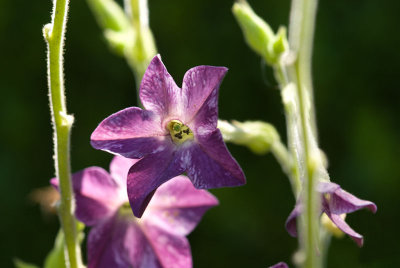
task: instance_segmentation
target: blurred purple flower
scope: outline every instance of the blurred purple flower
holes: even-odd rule
[[[158,188],[146,211],[141,219],[134,217],[130,208],[126,191],[126,181],[128,169],[138,160],[134,160],[116,156],[111,163],[110,168],[111,175],[100,167],[89,167],[73,175],[73,188],[76,200],[76,217],[85,224],[92,227],[89,234],[87,243],[88,259],[88,268],[130,267],[145,268],[156,268],[166,267],[187,268],[192,267],[192,262],[189,243],[185,236],[193,230],[208,209],[218,204],[218,200],[205,190],[196,190],[186,176],[179,176],[172,179]],[[57,188],[58,184],[57,179],[52,179],[51,183]]]
[[[187,71],[183,79],[182,90],[177,86],[162,62],[158,54],[152,60],[144,75],[140,88],[140,98],[145,110],[135,107],[127,108],[112,115],[102,121],[92,134],[91,143],[94,148],[103,150],[132,159],[142,159],[129,170],[127,182],[129,200],[134,214],[138,217],[142,215],[155,190],[162,184],[172,178],[185,172],[197,189],[204,189],[245,185],[245,177],[240,167],[230,154],[217,127],[218,113],[217,103],[219,86],[228,68],[223,67],[197,66]]]
[[[363,236],[357,233],[346,223],[341,215],[353,212],[366,207],[374,213],[377,211],[377,207],[373,202],[362,200],[347,192],[341,189],[341,187],[337,184],[329,182],[320,182],[317,187],[317,191],[321,194],[321,211],[326,214],[333,223],[342,231],[348,235],[361,247],[363,244]],[[298,201],[294,209],[290,214],[286,222],[286,228],[290,235],[297,236],[297,230],[296,226],[297,218],[303,211],[303,204]]]
[[[288,268],[288,265],[284,262],[280,262],[274,265],[269,267],[270,268]]]

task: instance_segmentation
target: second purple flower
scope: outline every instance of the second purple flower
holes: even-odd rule
[[[127,108],[112,115],[102,121],[92,134],[91,143],[94,148],[103,150],[129,158],[141,158],[129,171],[127,180],[128,196],[134,214],[138,217],[142,215],[155,191],[159,186],[174,177],[186,172],[195,187],[199,189],[205,189],[237,186],[245,184],[245,177],[240,167],[230,154],[217,127],[218,115],[218,94],[219,86],[227,71],[226,67],[198,66],[187,71],[183,79],[182,89],[177,86],[162,62],[158,54],[153,59],[145,73],[140,88],[140,98],[145,110],[135,107]]]

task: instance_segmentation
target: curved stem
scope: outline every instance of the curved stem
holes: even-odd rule
[[[288,177],[290,181],[292,188],[293,191],[296,196],[300,193],[301,187],[301,182],[298,175],[296,166],[293,162],[292,155],[287,149],[285,145],[280,141],[275,141],[271,146],[271,151],[274,156],[275,157],[282,168],[282,169]]]
[[[55,0],[53,10],[52,23],[45,26],[43,31],[48,47],[48,75],[49,97],[52,119],[54,134],[55,165],[56,175],[59,179],[59,186],[61,197],[59,208],[59,214],[65,237],[66,248],[67,252],[66,257],[66,263],[67,267],[75,268],[81,266],[81,262],[80,249],[77,242],[76,227],[72,206],[73,202],[73,197],[71,184],[70,171],[69,143],[70,131],[73,121],[73,117],[67,114],[64,92],[63,67],[63,56],[62,58],[67,13],[68,9],[68,0]]]

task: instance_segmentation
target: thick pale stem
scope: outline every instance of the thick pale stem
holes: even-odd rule
[[[294,64],[289,67],[289,80],[296,81],[297,97],[300,115],[300,146],[301,148],[299,156],[300,163],[302,163],[300,173],[303,180],[304,192],[305,211],[301,217],[301,223],[299,227],[301,254],[304,258],[300,264],[303,267],[317,268],[322,266],[321,257],[323,253],[319,247],[319,220],[318,213],[320,204],[315,189],[317,168],[320,168],[320,160],[319,151],[316,139],[316,128],[313,99],[311,68],[312,47],[317,4],[317,0],[292,0],[291,18],[289,32],[289,43],[293,52],[296,57]]]
[[[55,165],[56,175],[59,179],[59,186],[61,197],[59,209],[59,214],[63,231],[65,236],[66,248],[66,263],[67,267],[76,268],[81,266],[81,262],[80,249],[77,242],[77,237],[75,219],[73,215],[73,198],[70,174],[69,145],[70,131],[73,121],[73,117],[67,114],[64,92],[63,69],[63,56],[62,58],[66,20],[69,0],[55,0],[53,10],[52,23],[45,26],[43,31],[48,47],[48,74],[49,96],[54,134]]]

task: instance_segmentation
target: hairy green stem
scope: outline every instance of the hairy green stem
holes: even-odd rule
[[[43,30],[44,36],[48,46],[48,75],[49,97],[52,119],[54,134],[55,165],[56,175],[59,180],[59,186],[61,197],[59,208],[59,214],[63,231],[65,236],[66,252],[66,267],[75,268],[81,267],[81,261],[80,248],[77,242],[76,221],[73,215],[73,197],[71,184],[69,146],[70,131],[73,121],[73,117],[67,114],[64,91],[63,68],[63,56],[62,58],[66,22],[69,0],[55,0],[53,10],[52,23],[45,26]]]
[[[314,34],[317,0],[293,0],[292,4],[290,25],[289,32],[289,42],[292,51],[296,57],[294,63],[289,66],[289,81],[293,81],[296,85],[298,106],[300,115],[299,132],[300,132],[299,151],[298,149],[301,170],[300,171],[304,187],[303,190],[304,193],[303,198],[305,204],[299,227],[300,241],[300,252],[304,259],[299,262],[302,267],[317,268],[322,266],[321,256],[323,255],[322,248],[319,248],[319,200],[315,190],[317,169],[320,168],[320,156],[316,138],[316,128],[313,98],[312,78],[311,71],[312,46]]]

